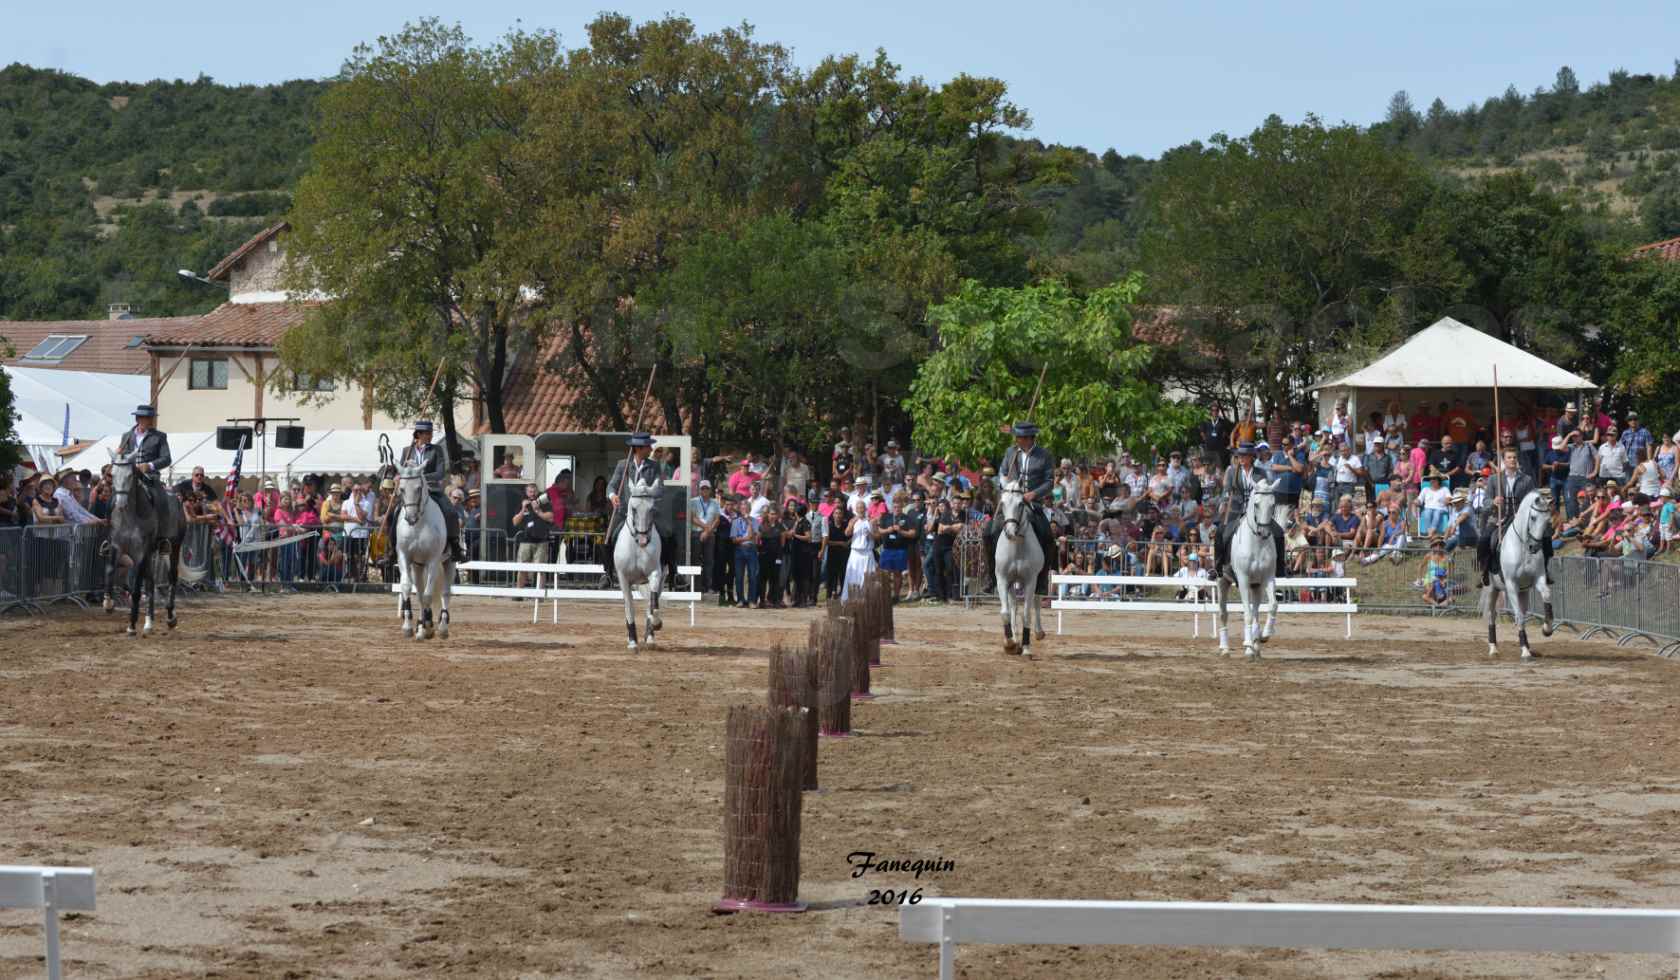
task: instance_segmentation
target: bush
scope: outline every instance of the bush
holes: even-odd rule
[[[235,196],[221,197],[209,204],[207,213],[212,216],[260,217],[282,213],[290,209],[291,199],[288,194],[277,192],[254,192]]]

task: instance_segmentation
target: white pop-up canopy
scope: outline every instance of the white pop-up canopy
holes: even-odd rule
[[[275,427],[268,427],[262,447],[247,448],[241,464],[241,475],[248,480],[263,474],[283,478],[304,474],[343,475],[375,474],[380,464],[378,441],[381,435],[387,436],[397,452],[411,439],[408,430],[307,430],[302,449],[286,449],[275,446]],[[203,466],[207,478],[223,479],[231,472],[235,451],[217,449],[214,432],[169,433],[173,463],[167,477],[175,481],[189,476],[195,467]],[[109,461],[108,452],[116,448],[121,434],[104,438],[65,464],[98,472],[100,466]]]
[[[40,469],[51,470],[58,465],[53,451],[65,445],[124,431],[132,422],[132,410],[147,399],[150,381],[144,376],[5,366],[1,368],[6,374],[14,398],[16,436]]]
[[[1417,401],[1435,403],[1460,397],[1480,412],[1490,409],[1496,367],[1499,389],[1512,391],[1511,403],[1501,408],[1508,412],[1533,401],[1536,393],[1596,391],[1598,386],[1539,357],[1446,316],[1374,362],[1350,374],[1318,384],[1312,390],[1318,394],[1320,420],[1329,420],[1336,400],[1346,398],[1351,416],[1357,419],[1370,411],[1383,411],[1391,401],[1399,401],[1408,412]]]

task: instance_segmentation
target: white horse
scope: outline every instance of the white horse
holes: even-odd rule
[[[655,632],[663,626],[658,608],[663,576],[661,537],[654,527],[660,487],[659,481],[641,482],[631,480],[626,503],[627,513],[614,544],[613,559],[623,596],[629,650],[639,649],[633,586],[646,584],[648,605],[643,646],[653,649]]]
[[[1006,654],[1026,654],[1031,660],[1029,622],[1030,616],[1039,640],[1045,636],[1041,620],[1042,614],[1036,588],[1045,559],[1037,537],[1030,526],[1023,486],[1019,480],[1001,481],[998,507],[995,518],[1000,524],[994,555],[997,593],[1000,599]],[[1020,587],[1022,598],[1016,601],[1014,594],[1015,587]],[[1017,629],[1021,638],[1018,644],[1015,639]]]
[[[1544,614],[1542,634],[1549,637],[1554,631],[1551,589],[1545,578],[1545,560],[1540,548],[1541,542],[1551,534],[1552,496],[1549,490],[1537,490],[1527,495],[1518,506],[1516,516],[1501,539],[1498,570],[1490,575],[1490,584],[1482,589],[1481,608],[1487,627],[1488,656],[1497,656],[1497,636],[1498,594],[1503,592],[1517,627],[1522,660],[1527,661],[1537,657],[1530,648],[1525,623],[1534,613],[1534,592],[1538,591],[1543,602]]]
[[[1277,556],[1274,539],[1269,529],[1274,517],[1276,481],[1257,479],[1250,493],[1247,506],[1231,542],[1229,556],[1229,576],[1233,579],[1242,604],[1244,623],[1244,654],[1250,658],[1259,658],[1258,645],[1264,643],[1275,634],[1275,621],[1278,602],[1275,585]],[[1227,576],[1221,573],[1215,585],[1220,618],[1219,633],[1220,655],[1229,654],[1227,591]],[[1259,606],[1262,595],[1267,605],[1264,627],[1258,626]]]
[[[428,639],[433,634],[433,605],[440,607],[435,636],[447,640],[449,633],[449,597],[456,569],[450,555],[444,514],[427,491],[422,465],[398,466],[398,479],[402,518],[395,527],[395,545],[400,576],[400,608],[403,635],[418,640]],[[422,606],[421,622],[415,627],[411,596],[417,592]]]

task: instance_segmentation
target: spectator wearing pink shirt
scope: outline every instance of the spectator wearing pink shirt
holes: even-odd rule
[[[729,475],[727,482],[728,491],[730,495],[739,498],[744,498],[749,496],[756,478],[751,468],[751,457],[747,456],[739,461],[737,470]]]

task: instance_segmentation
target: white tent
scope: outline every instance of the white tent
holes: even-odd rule
[[[247,448],[241,466],[243,478],[254,479],[263,473],[283,479],[306,474],[341,475],[374,474],[379,467],[378,440],[383,435],[390,438],[393,449],[399,451],[411,439],[408,430],[306,430],[303,449],[285,449],[274,446],[275,427],[270,425],[260,448]],[[174,481],[188,477],[194,468],[202,465],[208,478],[224,479],[231,469],[235,452],[217,449],[213,432],[169,433],[173,464],[167,477]],[[116,448],[121,434],[100,440],[65,465],[96,471],[109,460],[107,452]]]
[[[66,428],[71,442],[89,440],[124,431],[131,423],[133,408],[148,399],[150,381],[146,376],[4,366],[13,396],[18,438],[40,469],[57,468],[53,451],[65,445]]]
[[[1501,392],[1510,391],[1512,403],[1501,407],[1508,410],[1542,392],[1597,391],[1596,384],[1450,317],[1441,319],[1378,360],[1353,373],[1313,386],[1319,397],[1319,418],[1328,422],[1337,399],[1347,398],[1350,415],[1356,419],[1372,411],[1382,411],[1391,400],[1399,400],[1408,413],[1418,401],[1438,402],[1461,398],[1478,414],[1490,415],[1495,367]]]

